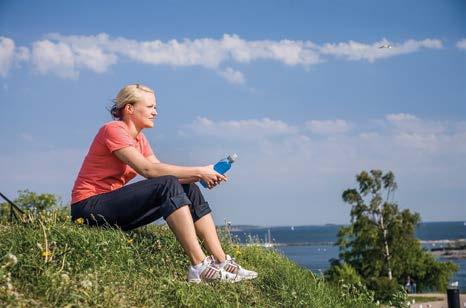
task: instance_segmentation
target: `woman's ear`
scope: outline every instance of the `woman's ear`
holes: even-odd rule
[[[128,114],[133,114],[134,108],[135,107],[131,104],[126,104],[124,108]]]

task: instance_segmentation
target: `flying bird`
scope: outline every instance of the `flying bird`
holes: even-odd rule
[[[379,49],[388,48],[388,49],[392,48],[392,46],[388,44],[380,46],[379,45]]]

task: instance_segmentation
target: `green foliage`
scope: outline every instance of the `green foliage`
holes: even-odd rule
[[[410,302],[408,295],[406,291],[403,287],[399,286],[397,291],[396,289],[393,293],[392,292],[391,299],[387,302],[391,306],[403,308],[407,308],[411,307]]]
[[[399,210],[398,206],[393,200],[394,193],[397,188],[394,174],[390,172],[384,174],[379,170],[373,170],[369,172],[363,171],[356,176],[359,188],[348,189],[342,193],[343,200],[351,206],[351,225],[340,228],[337,241],[340,251],[339,260],[334,262],[326,275],[331,281],[348,280],[356,280],[359,276],[369,289],[375,290],[375,298],[384,301],[392,301],[395,295],[403,303],[403,294],[398,294],[399,284],[403,285],[408,275],[415,280],[419,291],[432,290],[444,291],[449,278],[458,267],[454,264],[449,262],[445,263],[436,261],[433,255],[423,249],[420,243],[415,236],[415,230],[420,221],[420,215],[407,210]]]
[[[363,283],[363,279],[361,277],[357,272],[351,265],[347,264],[342,264],[337,260],[333,260],[331,268],[324,274],[327,280],[335,283],[355,285],[355,286]]]
[[[376,277],[368,280],[368,284],[371,289],[375,290],[375,298],[385,303],[389,303],[392,305],[399,306],[403,303],[407,301],[407,294],[403,287],[398,284],[397,281],[388,279],[387,277]]]
[[[39,194],[30,191],[26,189],[18,191],[18,197],[12,201],[22,210],[28,212],[34,213],[41,212],[52,209],[54,207],[63,207],[63,206],[59,197],[53,194],[45,193]],[[11,212],[11,208],[9,203],[5,202],[0,203],[0,222],[7,220]]]
[[[207,307],[252,306],[267,307],[289,306],[314,307],[372,307],[370,293],[366,290],[333,286],[274,251],[255,246],[239,246],[229,241],[226,236],[221,237],[222,244],[228,254],[235,256],[239,263],[258,272],[258,279],[233,284],[215,283],[193,285],[186,282],[187,259],[175,237],[167,227],[151,225],[129,232],[112,229],[93,228],[72,223],[63,210],[53,210],[30,215],[27,223],[0,223],[0,306],[104,306]],[[13,255],[17,262],[12,261]]]
[[[33,212],[49,210],[54,206],[60,204],[60,198],[53,194],[45,193],[39,194],[30,191],[26,189],[27,190],[20,190],[18,193],[18,197],[14,200],[15,204],[19,207],[24,210]]]

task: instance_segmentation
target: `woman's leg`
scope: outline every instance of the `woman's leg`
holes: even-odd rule
[[[195,230],[197,234],[204,242],[204,244],[208,251],[214,256],[217,266],[227,273],[234,275],[235,279],[243,280],[244,279],[255,279],[258,275],[256,272],[245,269],[238,264],[229,256],[225,255],[218,236],[208,203],[204,199],[200,190],[194,183],[189,185],[183,185],[183,189],[191,202],[191,214],[193,218]]]
[[[194,224],[195,229],[197,234],[204,243],[205,246],[209,253],[213,255],[218,262],[225,262],[225,254],[222,247],[219,239],[217,233],[211,214],[208,214],[197,220]]]
[[[214,223],[209,205],[205,200],[199,188],[196,184],[183,184],[183,189],[191,202],[191,213],[197,235],[204,243],[205,248],[220,262],[225,261],[225,254],[221,246]]]
[[[189,258],[192,265],[200,264],[206,257],[199,244],[192,218],[188,206],[183,206],[172,213],[168,216],[166,220],[169,226],[182,246],[185,252]]]

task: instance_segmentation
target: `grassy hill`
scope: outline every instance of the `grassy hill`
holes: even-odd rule
[[[98,229],[72,223],[62,211],[54,211],[39,215],[30,215],[27,223],[0,223],[0,306],[128,306],[188,306],[201,307],[250,306],[271,307],[280,306],[333,307],[372,307],[368,293],[356,291],[352,288],[334,287],[274,251],[255,246],[241,247],[232,243],[224,236],[222,240],[227,253],[236,256],[241,265],[259,272],[259,279],[234,284],[216,283],[193,285],[186,282],[186,271],[188,262],[174,236],[166,226],[148,226],[132,232],[124,232],[113,229]]]

